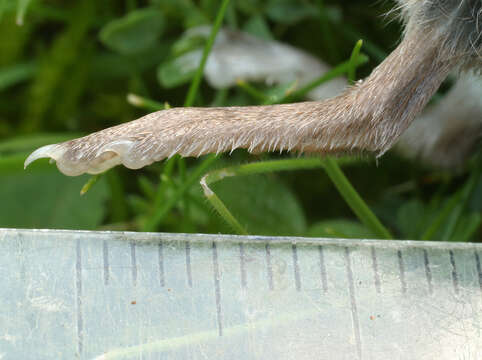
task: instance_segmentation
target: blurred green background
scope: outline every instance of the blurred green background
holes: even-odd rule
[[[215,0],[184,0],[120,1],[0,0],[0,227],[140,230],[156,216],[156,231],[219,233],[233,232],[206,201],[197,180],[187,187],[190,175],[198,169],[200,159],[187,159],[166,173],[165,162],[157,163],[138,171],[117,167],[103,175],[87,194],[80,196],[80,190],[90,177],[67,178],[45,160],[39,160],[24,171],[23,162],[28,154],[38,146],[65,140],[138,118],[151,110],[153,104],[137,107],[126,101],[129,92],[171,106],[183,106],[193,73],[185,74],[172,67],[172,61],[188,50],[203,47],[203,42],[182,42],[183,31],[196,26],[213,24],[221,3]],[[372,157],[362,158],[343,167],[348,178],[383,223],[400,239],[434,239],[452,241],[481,241],[482,182],[479,175],[480,160],[472,160],[464,170],[453,173],[425,167],[389,152],[376,162]],[[264,38],[275,39],[303,49],[334,66],[348,59],[357,40],[364,39],[363,51],[371,59],[356,72],[358,77],[366,76],[396,45],[401,35],[401,26],[394,16],[384,16],[394,3],[369,0],[332,1],[314,0],[231,0],[224,19],[224,25]],[[212,186],[240,222],[253,234],[346,237],[372,237],[372,233],[358,221],[322,169],[229,178]],[[258,100],[239,87],[226,90],[215,90],[203,82],[196,97],[195,106],[219,106],[259,104]],[[255,156],[237,150],[231,155],[220,156],[209,169],[263,160],[285,158],[291,156],[267,154]],[[277,91],[263,84],[251,84],[261,92]]]

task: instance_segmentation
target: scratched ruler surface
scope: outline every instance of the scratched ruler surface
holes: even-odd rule
[[[207,235],[22,230],[0,230],[0,359],[388,359],[482,359],[482,246],[470,244],[251,237]]]

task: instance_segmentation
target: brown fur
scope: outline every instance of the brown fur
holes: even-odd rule
[[[120,163],[130,168],[138,168],[174,155],[193,156],[244,148],[254,153],[266,151],[294,151],[327,154],[368,151],[382,154],[390,148],[426,104],[448,74],[461,61],[452,48],[445,50],[443,45],[447,38],[437,30],[410,23],[402,43],[373,72],[367,79],[346,90],[343,94],[335,98],[318,102],[307,102],[283,105],[218,108],[178,108],[156,112],[132,122],[109,128],[82,138],[38,149],[26,160],[26,165],[39,157],[53,157],[61,171],[68,175],[78,175],[84,173],[98,173]]]

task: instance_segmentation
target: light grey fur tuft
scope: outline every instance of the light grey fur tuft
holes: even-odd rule
[[[436,33],[441,42],[441,50],[445,52],[456,59],[462,69],[473,68],[480,72],[482,63],[482,0],[398,0],[402,15],[406,22],[406,32],[414,31],[418,32],[427,31]]]
[[[464,164],[464,160],[472,153],[478,141],[482,136],[482,81],[469,75],[463,75],[439,103],[425,111],[407,130],[400,139],[397,145],[397,149],[404,154],[412,158],[419,158],[422,162],[439,167],[455,169],[459,168]]]

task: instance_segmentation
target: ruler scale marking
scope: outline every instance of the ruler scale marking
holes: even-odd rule
[[[25,282],[26,278],[26,273],[25,260],[24,262],[25,256],[25,246],[24,239],[21,233],[20,235],[19,233],[20,237],[18,244],[18,256],[19,256],[21,260],[20,273],[20,278],[22,282]]]
[[[109,253],[108,244],[106,240],[103,241],[103,246],[102,250],[103,254],[103,268],[104,284],[106,287],[109,283],[109,275],[110,277],[109,270]]]
[[[219,275],[220,277],[219,269],[217,249],[216,242],[213,242],[212,245],[213,267],[213,272],[215,292],[216,310],[217,317],[218,333],[220,337],[223,335],[222,319],[221,302],[221,297],[220,284]]]
[[[136,246],[135,242],[131,242],[130,245],[131,264],[132,274],[132,280],[133,286],[137,286],[137,269],[136,250]]]
[[[245,250],[244,243],[240,242],[242,243],[239,243],[239,251],[240,265],[241,285],[243,289],[247,288],[247,280],[246,267],[245,260],[246,262],[245,255]]]
[[[292,244],[292,251],[293,263],[294,273],[294,277],[296,289],[298,291],[302,290],[301,289],[301,283],[299,266],[298,261],[298,256],[296,244]]]
[[[424,264],[426,280],[427,280],[427,284],[429,292],[429,294],[433,294],[432,271],[431,273],[431,271],[428,252],[426,249],[423,249]]]
[[[76,301],[77,329],[77,350],[79,355],[81,355],[83,350],[83,325],[82,302],[82,257],[81,240],[77,238],[76,249]]]
[[[189,287],[192,288],[192,278],[191,259],[191,243],[188,241],[186,241],[185,246],[185,256],[186,268],[186,272],[187,282]]]
[[[458,294],[459,292],[459,284],[457,270],[455,262],[454,253],[451,249],[449,252],[450,262],[452,269],[451,273],[452,277],[453,286],[455,294]]]
[[[350,253],[350,249],[347,247],[345,247],[345,263],[348,280],[349,288],[349,292],[351,312],[354,333],[358,358],[360,360],[362,359],[362,351],[361,336],[359,320],[355,292],[354,278],[352,269],[351,264]]]
[[[407,284],[406,280],[405,267],[403,259],[403,255],[401,250],[398,250],[397,253],[399,267],[400,279],[402,293],[406,293],[407,291]]]
[[[322,289],[325,294],[328,290],[328,285],[327,278],[326,267],[324,259],[324,253],[323,248],[320,244],[318,247],[319,260],[320,270],[320,274]]]
[[[474,252],[478,278],[479,282],[479,286],[482,294],[482,269],[480,257],[477,251]]]
[[[378,268],[378,263],[376,251],[375,247],[372,246],[371,249],[372,265],[374,276],[374,282],[376,291],[379,295],[381,292],[381,283],[380,276]]]
[[[163,241],[160,241],[158,247],[158,258],[159,278],[159,282],[161,287],[164,287],[165,285],[164,261],[163,246]]]
[[[270,245],[268,242],[265,247],[266,258],[267,272],[267,277],[268,285],[270,290],[274,290],[273,277],[272,267],[271,260],[271,256]]]

